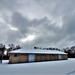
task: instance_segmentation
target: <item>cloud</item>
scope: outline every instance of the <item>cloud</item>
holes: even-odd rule
[[[5,44],[13,43],[15,44],[19,44],[26,48],[26,47],[29,48],[33,48],[34,46],[51,47],[51,46],[53,47],[57,47],[62,48],[68,46],[74,45],[75,41],[75,24],[74,26],[75,22],[75,0],[45,0],[47,1],[43,0],[0,0],[0,41]],[[31,39],[33,36],[33,39],[35,35],[35,39],[30,40],[29,41],[30,37],[27,36],[32,36]],[[23,42],[21,41],[25,40],[25,42]]]
[[[0,10],[5,10],[3,9],[7,10],[5,9],[14,10],[16,6],[16,0],[0,0]]]
[[[18,28],[20,31],[21,29],[22,34],[26,32],[27,32],[27,28],[30,24],[28,23],[30,23],[28,19],[27,21],[27,18],[24,18],[20,13],[16,12],[14,12],[12,16],[12,24]]]

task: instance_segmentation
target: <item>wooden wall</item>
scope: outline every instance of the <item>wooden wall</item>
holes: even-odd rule
[[[62,54],[61,57],[61,59],[59,59],[59,55],[57,54],[35,54],[35,61],[38,61],[36,62],[41,61],[50,61],[59,60],[63,60],[67,59],[67,55],[66,54]],[[28,62],[29,60],[29,54],[16,54],[10,53],[12,54],[8,54],[10,55],[9,59],[9,63],[15,63]]]
[[[67,54],[64,55],[63,53],[62,58],[64,60],[66,60],[68,58]]]
[[[14,63],[27,62],[28,60],[28,55],[26,54],[15,54],[11,53],[13,54],[9,54],[9,63]]]
[[[61,59],[59,59],[59,55],[57,54],[36,54],[35,62],[36,61],[51,61],[58,60],[67,59],[67,55],[61,55]]]

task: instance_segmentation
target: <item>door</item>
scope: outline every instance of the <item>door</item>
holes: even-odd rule
[[[35,61],[35,55],[33,54],[29,54],[29,62]]]
[[[58,55],[58,58],[61,59],[62,59],[62,55]]]

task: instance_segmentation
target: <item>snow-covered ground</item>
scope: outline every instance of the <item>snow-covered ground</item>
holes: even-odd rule
[[[3,63],[0,64],[0,75],[9,75],[7,74],[12,75],[12,74],[17,75],[75,75],[75,59],[74,58],[70,58],[72,59],[57,61],[53,61],[41,62],[27,63],[13,64],[8,64],[8,60],[4,61],[6,60],[3,60]]]

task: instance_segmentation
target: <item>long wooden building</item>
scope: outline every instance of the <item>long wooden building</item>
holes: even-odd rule
[[[67,54],[63,52],[54,50],[47,50],[33,49],[21,49],[17,50],[9,52],[9,63],[12,63],[10,64],[14,63],[18,63],[31,62],[45,61],[49,61],[60,60],[67,60]]]

